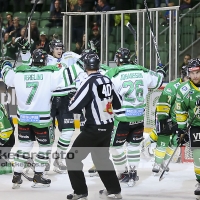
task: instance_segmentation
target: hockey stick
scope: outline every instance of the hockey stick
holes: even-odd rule
[[[149,21],[149,25],[151,33],[152,38],[154,45],[157,57],[158,63],[159,66],[163,66],[161,62],[160,53],[159,55],[158,48],[155,36],[153,30],[153,26],[152,22],[150,18],[150,14],[148,8],[146,0],[144,0],[144,5],[146,10],[148,21]]]
[[[29,181],[33,181],[33,178],[32,178],[28,176],[24,173],[22,172],[21,174]],[[4,159],[5,161],[9,163],[13,166],[13,163],[12,163],[7,159],[2,156],[2,154],[0,154],[0,157]]]
[[[166,166],[165,166],[163,171],[162,172],[160,176],[159,181],[163,180],[165,178],[163,176],[167,169],[169,164],[170,164],[171,161],[177,150],[181,145],[181,142],[182,138],[180,138],[178,146],[176,148],[170,158]],[[189,130],[193,122],[196,117],[196,115],[197,115],[199,111],[199,107],[198,107],[195,113],[195,114],[192,119],[189,125],[188,125],[186,130],[185,130],[184,134],[188,133]]]
[[[37,4],[39,0],[35,0],[35,2],[31,11],[30,15],[28,19],[28,21],[25,27],[26,27],[25,30],[24,36],[21,38],[25,38],[27,34],[28,30],[28,27],[32,18],[32,16],[35,10]],[[14,62],[13,67],[14,69],[15,67],[15,66],[18,60],[20,54],[20,50],[19,48],[18,53]]]
[[[126,25],[126,26],[133,35],[134,36],[135,44],[135,64],[137,64],[137,33],[133,26],[128,22]]]

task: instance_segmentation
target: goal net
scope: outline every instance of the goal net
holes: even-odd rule
[[[144,120],[144,132],[146,133],[150,133],[155,127],[155,114],[156,104],[162,92],[165,87],[165,85],[156,90],[152,91],[149,92],[146,99],[145,117]],[[180,161],[183,162],[193,162],[193,159],[192,152],[189,146],[189,143],[187,143],[187,144],[179,149],[181,153],[180,154]]]

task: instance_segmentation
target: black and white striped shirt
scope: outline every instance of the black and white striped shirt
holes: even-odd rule
[[[86,124],[99,125],[111,123],[114,121],[114,116],[113,109],[120,109],[121,107],[122,102],[121,97],[115,89],[114,85],[113,84],[109,78],[97,72],[98,73],[93,73],[91,74],[84,80],[70,104],[69,106],[69,110],[75,113],[76,113],[84,108],[85,108],[85,110]]]

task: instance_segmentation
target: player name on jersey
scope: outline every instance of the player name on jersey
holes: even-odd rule
[[[24,79],[25,81],[30,80],[43,80],[43,74],[35,74],[29,75],[31,74],[27,75],[24,75]]]

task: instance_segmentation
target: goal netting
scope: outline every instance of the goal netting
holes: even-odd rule
[[[155,112],[156,104],[165,86],[163,86],[158,89],[154,91],[150,91],[147,96],[146,101],[145,115],[144,124],[144,132],[146,133],[150,133],[153,128],[154,130],[155,126]],[[188,142],[185,146],[180,148],[180,153],[181,151],[180,157],[180,161],[183,162],[193,162],[193,159],[192,152],[189,146],[189,144]]]

